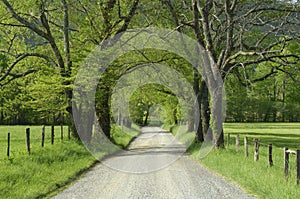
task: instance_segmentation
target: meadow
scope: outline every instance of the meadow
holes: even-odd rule
[[[290,156],[290,172],[288,180],[285,179],[284,174],[284,157],[283,146],[293,150],[300,149],[300,123],[227,123],[224,125],[226,149],[211,151],[206,157],[200,159],[198,156],[201,144],[195,144],[191,145],[188,151],[195,159],[210,170],[239,185],[249,193],[254,195],[259,198],[299,198],[300,194],[300,185],[296,185],[296,179],[295,156]],[[259,154],[259,160],[255,163],[253,156],[254,151],[253,140],[254,138],[258,138],[260,143]],[[274,164],[271,168],[268,163],[268,149],[267,145],[273,143],[273,160]],[[248,137],[249,151],[249,157],[244,157],[243,139],[246,135]],[[236,151],[235,140],[236,133],[240,135],[240,143],[239,152]],[[228,147],[226,141],[227,133],[231,134],[230,144]]]
[[[300,149],[300,123],[228,123],[224,124],[226,149],[212,151],[205,157],[201,159],[198,156],[201,145],[193,143],[188,150],[192,157],[210,170],[239,185],[249,193],[254,195],[259,198],[298,198],[300,194],[300,185],[296,185],[295,168],[295,160],[294,156],[290,156],[290,173],[288,181],[284,178],[283,165],[283,147],[288,147],[291,149]],[[60,137],[60,127],[55,127],[56,137],[52,146],[50,136],[51,128],[47,125],[45,137],[45,147],[41,148],[41,126],[4,126],[0,126],[0,198],[34,198],[49,197],[64,188],[95,164],[98,161],[88,152],[84,146],[73,139],[68,140],[66,135],[68,127],[64,127],[64,141]],[[122,148],[126,147],[133,137],[140,133],[138,128],[122,130],[113,125],[112,132],[113,141]],[[188,129],[184,126],[180,128],[172,126],[172,130],[177,132],[177,137],[184,143],[190,143],[194,136],[194,133],[184,133]],[[259,161],[254,162],[253,157],[254,148],[253,143],[253,138],[258,138],[260,143],[260,152]],[[25,129],[28,127],[31,129],[31,154],[29,155],[26,148],[25,135]],[[274,164],[271,168],[268,164],[268,150],[267,145],[273,143],[273,160]],[[249,152],[249,157],[245,157],[243,149],[243,137],[248,136]],[[7,142],[7,133],[11,132],[11,146],[10,157],[6,156]],[[240,134],[240,148],[237,153],[235,146],[235,138],[236,134]],[[230,144],[228,147],[226,139],[229,132],[231,136]],[[113,152],[103,151],[103,156]],[[122,131],[131,132],[131,134],[125,133]]]
[[[45,131],[45,145],[43,149],[41,146],[41,138],[42,126],[0,126],[0,198],[35,198],[48,197],[60,190],[70,183],[96,163],[97,161],[87,150],[84,145],[73,139],[67,140],[67,127],[64,127],[64,140],[61,140],[60,133],[60,127],[55,127],[55,139],[52,146],[50,137],[51,127],[47,126]],[[125,147],[129,143],[132,138],[138,134],[138,129],[126,129],[132,133],[132,135],[123,133],[118,127],[112,127],[112,136],[115,143],[121,147]],[[30,155],[28,154],[25,139],[25,129],[29,127],[31,130],[31,151]],[[11,146],[10,155],[8,158],[6,153],[7,149],[7,133],[11,132]],[[103,151],[103,156],[115,151]]]

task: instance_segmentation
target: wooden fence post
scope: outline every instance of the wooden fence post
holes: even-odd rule
[[[269,144],[268,147],[269,151],[268,149],[269,153],[269,166],[272,167],[273,165],[272,152],[272,144]]]
[[[9,158],[10,154],[10,133],[8,133],[7,138],[7,155]]]
[[[30,155],[30,128],[26,128],[26,136],[27,150]]]
[[[44,147],[45,133],[45,125],[43,125],[42,128],[42,141],[41,146]]]
[[[244,147],[245,153],[245,157],[248,157],[248,138],[246,137],[244,137]]]
[[[69,141],[71,136],[70,133],[71,135],[70,130],[70,126],[68,126],[68,139]]]
[[[284,175],[286,179],[288,179],[289,167],[289,153],[287,152],[288,148],[286,147],[284,147]]]
[[[254,143],[254,161],[258,161],[259,159],[259,143],[257,138],[255,138]]]
[[[52,125],[51,128],[51,143],[53,146],[54,142],[54,135],[55,137],[54,125]]]
[[[296,173],[297,179],[296,177],[297,181],[296,182],[298,186],[300,179],[300,150],[296,150]]]
[[[61,140],[63,140],[63,125],[61,125]]]
[[[229,148],[230,142],[230,133],[228,133],[227,136],[227,145]]]
[[[239,134],[237,134],[236,137],[236,150],[238,153],[239,149]]]

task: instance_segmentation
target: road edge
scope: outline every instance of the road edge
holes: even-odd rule
[[[120,148],[120,149],[112,153],[108,154],[106,154],[98,160],[99,159],[95,159],[95,161],[89,166],[88,167],[78,171],[74,176],[75,177],[70,178],[66,181],[61,184],[57,184],[57,188],[56,188],[53,190],[43,194],[40,195],[36,198],[45,198],[47,199],[52,197],[58,194],[64,190],[71,186],[83,177],[84,177],[84,175],[97,166],[110,157],[115,155],[123,150],[127,150],[130,145],[141,133],[141,129],[140,129],[138,134],[137,135],[132,137],[132,138],[127,144],[124,148]]]

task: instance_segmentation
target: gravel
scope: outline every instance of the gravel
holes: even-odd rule
[[[66,189],[52,198],[57,199],[75,198],[78,199],[98,198],[103,199],[121,199],[130,198],[135,199],[150,198],[161,199],[204,198],[254,198],[254,196],[249,195],[236,185],[226,181],[225,179],[210,172],[195,161],[185,153],[185,147],[174,139],[173,135],[157,127],[144,127],[142,132],[131,144],[127,151],[123,151],[105,159]]]

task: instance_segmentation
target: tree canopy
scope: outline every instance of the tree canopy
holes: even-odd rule
[[[105,135],[110,138],[110,125],[115,121],[134,122],[140,125],[146,125],[151,122],[148,117],[150,113],[154,115],[160,113],[164,116],[156,118],[171,123],[188,122],[190,131],[196,130],[196,142],[211,139],[217,147],[222,147],[224,142],[222,126],[215,126],[223,123],[218,106],[222,103],[224,93],[211,90],[217,80],[207,68],[204,72],[211,75],[203,76],[183,58],[173,53],[156,49],[135,50],[116,59],[102,75],[98,84],[96,97],[96,116],[83,108],[90,106],[73,100],[73,85],[77,74],[89,54],[96,48],[105,48],[107,39],[122,37],[122,32],[137,28],[158,27],[180,32],[194,39],[205,51],[211,61],[215,63],[216,71],[220,74],[227,97],[227,121],[299,121],[299,65],[300,48],[299,44],[300,10],[299,3],[294,1],[266,0],[261,1],[251,0],[158,0],[154,1],[138,0],[116,0],[98,1],[76,0],[55,0],[51,1],[37,0],[21,1],[1,0],[0,9],[0,124],[16,124],[67,123],[72,126],[75,137],[83,133],[85,141],[89,142],[93,123],[95,119],[99,122]],[[120,79],[145,64],[162,64],[177,71],[191,84],[198,101],[197,107],[193,101],[184,111],[180,110],[180,100],[173,90],[158,84],[141,85],[130,97],[130,118],[123,118],[119,111],[110,106],[114,101],[114,89]],[[87,126],[75,129],[74,115],[87,115],[90,122],[82,121]],[[134,84],[139,83],[132,80]]]

